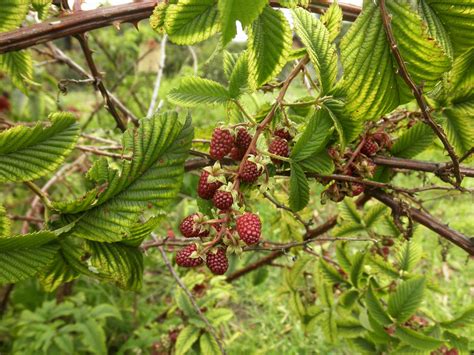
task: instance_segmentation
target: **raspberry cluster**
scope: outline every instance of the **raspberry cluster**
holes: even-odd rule
[[[391,139],[389,135],[384,132],[378,132],[367,136],[356,146],[362,145],[359,153],[348,148],[343,154],[334,146],[328,147],[327,152],[335,164],[335,174],[345,175],[359,179],[370,179],[374,176],[377,166],[372,160],[371,157],[385,149],[391,148]],[[338,181],[333,182],[323,193],[323,201],[326,198],[336,202],[343,200],[345,196],[358,196],[363,193],[366,187],[364,184],[356,181]],[[330,181],[321,178],[322,183],[326,184]]]

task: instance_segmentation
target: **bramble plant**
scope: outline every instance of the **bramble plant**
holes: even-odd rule
[[[45,291],[64,293],[65,286],[84,276],[137,292],[142,289],[146,257],[157,250],[179,288],[175,303],[166,314],[177,313],[178,324],[171,324],[167,335],[152,341],[145,333],[129,335],[120,351],[151,347],[153,353],[224,353],[233,342],[225,325],[234,315],[224,303],[235,296],[229,283],[255,270],[255,288],[267,277],[260,270],[269,265],[282,267],[278,293],[284,295],[294,320],[308,338],[319,328],[328,344],[339,342],[340,353],[397,353],[467,354],[474,349],[468,334],[474,330],[474,305],[464,304],[444,314],[428,306],[442,290],[423,250],[441,244],[443,261],[453,251],[467,262],[474,256],[474,239],[428,209],[424,198],[434,192],[472,198],[474,138],[474,2],[470,0],[365,0],[362,8],[325,1],[293,0],[272,1],[178,0],[138,3],[83,12],[77,2],[70,9],[66,1],[0,0],[0,68],[24,97],[34,98],[41,87],[57,81],[58,91],[49,101],[58,108],[44,120],[34,115],[25,123],[8,91],[0,97],[0,175],[4,204],[0,206],[0,282],[5,287],[4,308],[13,285],[35,277]],[[46,329],[50,337],[29,345],[40,331],[23,333],[33,312],[22,312],[13,351],[106,352],[104,326],[106,318],[121,318],[114,308],[85,306],[77,295],[54,308],[52,301],[44,301],[34,322],[38,329]],[[99,50],[93,50],[86,32],[122,22],[135,23],[147,17],[154,32],[129,41],[116,39],[115,47],[130,45],[138,55],[137,42],[159,36],[160,61],[153,88],[127,81],[126,102],[121,102],[95,61],[102,51],[110,59],[110,48],[94,38]],[[194,62],[194,75],[182,75],[170,85],[165,98],[159,90],[165,73],[166,45],[169,40],[177,51],[188,47]],[[71,85],[93,85],[104,100],[84,120],[75,108],[62,107],[61,98]],[[87,70],[51,41],[70,36],[77,38]],[[77,80],[41,73],[42,64],[33,65],[33,59],[49,66],[63,64],[80,76]],[[210,42],[215,48],[204,64],[198,65],[193,46]],[[186,213],[175,213],[186,188],[192,199]],[[87,128],[103,104],[108,111],[89,135]],[[248,36],[245,47],[235,46],[238,21]],[[136,65],[122,75],[113,57],[111,70],[119,85]],[[248,254],[268,253],[240,267],[234,266]],[[218,72],[206,77],[197,75],[220,59]],[[94,315],[86,320],[71,307],[73,303]],[[102,129],[104,120],[115,122],[115,132]],[[419,235],[429,231],[439,237],[422,241]],[[283,255],[293,256],[287,264],[274,264]],[[90,325],[99,333],[97,340],[86,330]],[[151,97],[150,107],[143,109],[143,97]],[[270,221],[276,213],[284,213],[286,217]],[[430,151],[423,161],[416,157]]]

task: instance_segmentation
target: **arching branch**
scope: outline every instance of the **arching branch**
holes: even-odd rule
[[[12,31],[0,34],[0,54],[12,51],[16,51],[64,37],[77,35],[100,28],[123,23],[131,23],[135,24],[151,15],[153,10],[157,3],[162,2],[162,0],[112,6],[88,11],[80,11],[58,19],[28,26]],[[360,8],[352,5],[339,4],[343,11],[344,19],[351,21],[355,19],[361,10]],[[309,10],[315,13],[322,13],[331,3],[331,1],[323,0],[313,0],[309,6]],[[278,7],[281,5],[276,1],[270,1],[270,6]]]

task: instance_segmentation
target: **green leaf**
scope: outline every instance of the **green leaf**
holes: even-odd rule
[[[314,16],[309,12],[303,9],[299,8],[292,11],[294,20],[295,30],[297,34],[306,48],[310,59],[316,71],[321,87],[321,93],[325,94],[329,92],[336,82],[337,70],[337,59],[335,47],[331,42],[329,33],[326,27]]]
[[[27,82],[31,82],[33,75],[33,65],[32,61],[31,56],[28,51],[17,51],[15,52],[11,52],[0,55],[0,72],[6,73],[10,78],[13,84],[25,94],[28,94],[27,86]]]
[[[9,129],[0,133],[0,182],[12,182],[29,181],[43,176],[55,170],[64,160],[74,147],[79,135],[79,127],[71,114],[65,113],[55,113],[50,116],[51,125],[48,127],[43,127],[39,123],[35,126],[31,128],[20,126]]]
[[[142,285],[144,264],[143,266],[143,253],[139,248],[127,246],[120,243],[104,243],[88,241],[86,244],[86,249],[91,255],[88,261],[89,268],[93,270],[97,277],[106,280],[113,282],[121,288],[136,291],[141,289]]]
[[[456,55],[466,50],[474,45],[474,6],[471,2],[463,0],[424,0],[438,17],[445,29],[449,33]]]
[[[395,331],[395,336],[397,337],[405,343],[417,349],[428,351],[437,349],[444,344],[444,341],[425,335],[421,333],[408,328],[401,327],[397,327]]]
[[[154,229],[161,223],[163,219],[166,215],[164,213],[157,216],[151,218],[145,222],[140,222],[134,225],[130,229],[130,234],[125,237],[121,242],[123,244],[129,246],[135,247],[139,247],[146,238],[150,236]]]
[[[370,263],[376,267],[379,271],[392,278],[399,278],[399,272],[390,264],[377,255],[374,255],[369,258]]]
[[[286,63],[286,59],[290,52],[292,43],[292,39],[291,30],[288,22],[282,12],[273,9],[267,6],[256,20],[252,24],[249,28],[248,33],[248,57],[250,77],[250,84],[255,89],[270,80],[278,74]]]
[[[83,323],[77,323],[76,326],[78,330],[82,333],[82,341],[88,351],[95,354],[100,354],[107,355],[106,335],[104,330],[95,319],[88,319]]]
[[[193,306],[188,297],[182,290],[180,290],[175,294],[175,299],[176,303],[179,308],[187,317],[191,318],[196,316],[196,311]]]
[[[351,343],[356,347],[358,351],[365,353],[371,354],[375,354],[377,350],[375,344],[368,340],[364,338],[360,337],[353,339],[351,339]]]
[[[378,297],[375,294],[373,290],[372,285],[370,285],[367,291],[365,300],[367,308],[369,313],[374,319],[378,323],[383,326],[387,326],[393,323],[392,321],[380,302]]]
[[[244,92],[248,85],[249,75],[247,52],[241,53],[234,66],[229,79],[229,95],[233,98],[237,98]]]
[[[347,282],[343,276],[338,272],[336,268],[328,263],[322,258],[321,257],[319,264],[319,269],[321,274],[324,278],[326,280],[332,284],[339,283],[345,283]]]
[[[176,5],[171,5],[166,9],[165,24],[165,29],[171,40],[175,43],[181,45],[191,45],[203,41],[207,39],[219,31],[220,27],[219,16],[217,5],[214,0],[182,0]]]
[[[405,241],[401,246],[397,252],[396,256],[400,270],[408,272],[412,271],[416,265],[417,265],[421,258],[422,254],[421,246],[414,240]]]
[[[451,346],[458,349],[461,354],[464,353],[468,353],[469,351],[469,338],[468,338],[464,336],[458,336],[458,335],[448,331],[444,331],[443,334],[444,339],[448,340]]]
[[[220,104],[226,103],[230,97],[229,93],[226,88],[217,82],[210,80],[197,77],[184,77],[181,81],[178,87],[171,90],[167,96],[168,100],[174,104],[186,107],[194,107],[199,105]]]
[[[219,0],[218,5],[222,27],[222,42],[224,46],[230,42],[237,34],[236,27],[236,21],[238,21],[245,27],[251,24],[260,14],[263,10],[268,1],[264,0]]]
[[[121,313],[120,312],[118,308],[110,304],[99,304],[93,308],[88,316],[93,319],[104,319],[111,318],[122,319]]]
[[[453,102],[466,101],[466,97],[471,100],[474,95],[474,87],[472,83],[474,80],[474,70],[471,69],[474,65],[474,47],[456,58],[450,71],[446,73],[443,77],[442,85],[440,85],[439,90],[433,94],[439,100],[440,98],[444,106],[450,106]]]
[[[115,163],[109,166],[106,162],[99,160],[88,173],[88,177],[96,182],[98,186],[103,186],[98,195],[96,203],[68,214],[63,214],[62,219],[66,224],[75,221],[75,225],[70,232],[72,236],[97,241],[116,242],[126,238],[131,233],[130,229],[138,222],[138,217],[151,204],[160,209],[168,206],[179,192],[184,171],[184,162],[187,156],[193,133],[193,129],[189,118],[184,123],[184,117],[180,117],[174,112],[165,112],[148,119],[141,119],[139,128],[130,128],[124,135],[124,152],[131,152],[132,159]],[[118,163],[121,170],[115,170]]]
[[[323,110],[316,110],[310,118],[305,130],[294,146],[289,157],[294,161],[302,161],[312,156],[313,155],[322,151],[327,143],[330,136],[332,124],[327,111]]]
[[[337,340],[338,334],[337,332],[336,313],[334,310],[331,309],[326,312],[326,316],[322,319],[321,326],[324,334],[326,338],[330,343],[334,344]]]
[[[37,274],[43,268],[52,262],[57,252],[58,248],[58,244],[50,244],[50,242],[56,239],[56,234],[50,231],[42,231],[23,235],[18,235],[0,238],[0,284],[13,283],[29,278]]]
[[[359,134],[362,130],[362,126],[361,121],[354,120],[350,115],[347,110],[344,102],[338,99],[329,99],[324,102],[323,107],[328,111],[329,115],[332,120],[337,133],[339,137],[339,141],[341,145],[341,149],[343,149],[351,142],[356,139]]]
[[[359,286],[359,281],[362,274],[365,261],[365,253],[363,252],[359,252],[354,255],[352,262],[352,266],[350,272],[350,278],[352,285],[356,288],[360,287]]]
[[[149,19],[151,28],[157,32],[161,34],[165,34],[165,22],[166,14],[169,4],[167,3],[161,2],[156,5],[152,14]]]
[[[391,51],[382,23],[381,15],[378,6],[368,1],[362,12],[341,41],[341,53],[344,70],[344,81],[343,85],[348,95],[347,109],[355,118],[365,120],[373,120],[390,111],[401,104],[411,101],[413,97],[409,89],[396,73],[397,66]],[[424,84],[424,91],[430,91],[443,74],[450,68],[451,60],[439,43],[430,36],[426,25],[409,2],[391,1],[386,4],[392,17],[392,27],[398,48],[414,82],[419,85]]]
[[[358,337],[362,332],[363,334],[365,330],[357,319],[355,319],[352,317],[346,317],[348,318],[336,319],[338,337],[345,339]]]
[[[365,228],[361,224],[350,222],[344,222],[340,225],[339,225],[333,229],[333,236],[338,237],[352,236],[356,236],[361,234],[365,234],[366,232]]]
[[[327,10],[321,17],[321,21],[327,29],[329,33],[329,38],[330,42],[334,42],[334,41],[339,34],[342,28],[342,24],[343,16],[342,10],[338,4],[337,0],[331,4]]]
[[[351,289],[341,294],[341,295],[339,299],[339,304],[340,304],[344,307],[350,309],[355,303],[357,301],[359,297],[359,293],[357,290]]]
[[[286,280],[287,286],[293,290],[295,290],[298,283],[303,277],[303,273],[305,268],[309,261],[311,261],[311,258],[303,256],[303,257],[297,259],[296,261],[289,271],[286,275]]]
[[[368,229],[372,228],[376,223],[382,220],[384,216],[389,212],[388,208],[384,205],[380,203],[377,204],[369,208],[369,210],[364,214],[363,219],[365,227]]]
[[[443,115],[445,119],[443,122],[449,142],[453,144],[457,153],[462,155],[471,148],[473,147],[474,137],[474,95],[470,101],[459,103],[449,107],[443,110]]]
[[[399,324],[403,323],[409,319],[413,315],[420,305],[423,299],[425,284],[425,277],[415,277],[400,283],[394,293],[390,295],[388,302],[388,311],[391,316],[396,319]]]
[[[305,171],[310,172],[317,173],[325,175],[331,174],[335,168],[334,162],[326,151],[322,151],[303,160],[298,162]]]
[[[217,355],[221,354],[221,352],[217,342],[216,341],[208,332],[206,332],[201,335],[200,340],[200,346],[201,354],[206,355]]]
[[[343,220],[347,222],[353,222],[351,223],[361,224],[362,220],[362,218],[357,210],[357,208],[353,200],[349,198],[345,198],[338,206],[339,207],[340,215]]]
[[[11,222],[9,218],[7,216],[6,211],[3,205],[1,203],[0,205],[0,238],[9,236],[11,231]]]
[[[464,327],[468,325],[474,324],[474,305],[471,305],[464,311],[458,316],[451,320],[443,322],[440,323],[441,326],[445,328],[451,329]]]
[[[58,288],[62,284],[69,282],[77,278],[80,274],[79,270],[83,271],[83,267],[80,263],[81,258],[84,256],[81,249],[78,248],[70,242],[70,238],[65,238],[67,239],[59,241],[61,248],[56,254],[53,261],[46,267],[42,269],[38,276],[38,278],[42,286],[47,292],[51,292]],[[74,268],[71,264],[79,264],[79,268]]]
[[[346,243],[344,242],[338,242],[336,246],[336,258],[338,263],[341,267],[346,273],[349,273],[351,268],[352,262],[347,252]]]
[[[453,48],[451,39],[443,24],[438,16],[425,0],[420,0],[418,7],[420,14],[427,24],[428,28],[429,34],[438,41],[443,48],[446,54],[451,58],[453,57]]]
[[[394,156],[404,158],[410,158],[414,157],[425,150],[427,148],[432,145],[435,139],[435,135],[432,129],[427,125],[422,122],[417,122],[414,126],[410,128],[399,137],[396,141],[391,149],[391,152]]]
[[[200,329],[193,326],[187,326],[181,330],[176,341],[175,347],[176,355],[184,355],[198,339],[201,331]]]
[[[299,164],[295,163],[291,163],[290,188],[289,201],[289,205],[292,210],[296,212],[304,208],[308,204],[309,200],[309,185],[305,174],[302,168]]]
[[[28,11],[29,0],[2,0],[1,6],[2,10],[0,13],[0,32],[4,32],[12,30],[18,27],[22,22],[26,16]]]
[[[334,303],[334,295],[332,289],[332,288],[318,273],[317,277],[315,279],[315,285],[318,297],[324,307],[329,308],[331,308]]]
[[[38,12],[38,16],[41,20],[45,19],[48,15],[49,9],[52,3],[52,0],[32,0],[31,2],[34,9],[34,10]]]

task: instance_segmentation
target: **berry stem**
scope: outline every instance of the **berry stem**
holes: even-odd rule
[[[240,184],[240,176],[243,170],[245,164],[250,154],[255,151],[256,147],[256,143],[260,135],[266,127],[272,120],[276,112],[277,108],[281,106],[287,91],[291,83],[308,62],[310,58],[306,55],[294,68],[286,79],[283,83],[282,88],[275,102],[266,116],[258,125],[254,136],[247,150],[244,155],[239,167],[238,174],[234,182],[234,189],[238,191]]]
[[[278,155],[268,152],[258,150],[258,152],[259,154],[268,156],[274,159],[280,160],[282,161],[289,162],[292,160],[289,158],[283,157],[279,155]]]
[[[234,102],[239,109],[250,122],[252,122],[253,125],[255,125],[257,124],[253,117],[249,114],[246,111],[240,102],[236,99],[231,101]]]

